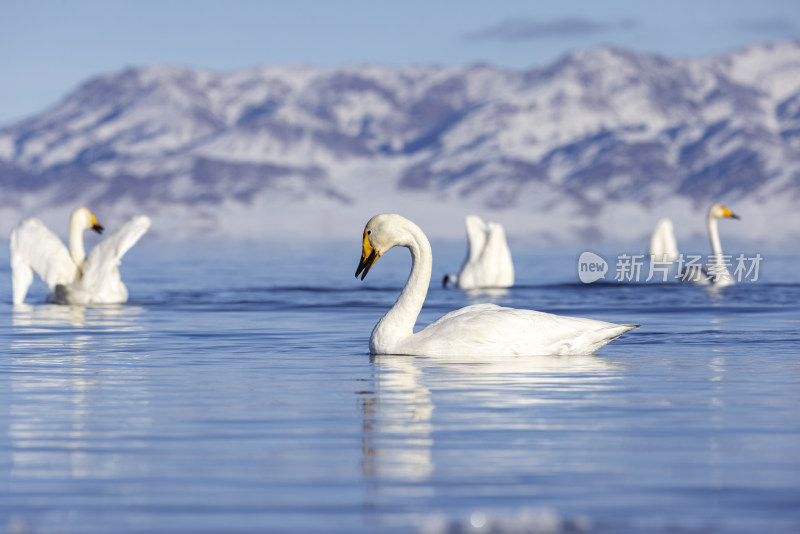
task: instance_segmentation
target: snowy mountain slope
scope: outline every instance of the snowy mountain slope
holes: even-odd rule
[[[800,220],[792,208],[800,193],[800,43],[785,42],[755,46],[722,56],[695,60],[665,58],[606,48],[572,53],[546,67],[518,73],[480,64],[462,68],[354,66],[326,69],[299,66],[267,67],[224,74],[167,66],[137,68],[89,80],[50,110],[0,130],[0,183],[3,187],[1,224],[8,228],[29,212],[59,218],[80,202],[117,218],[139,210],[150,214],[175,236],[239,235],[279,238],[301,221],[322,225],[326,236],[348,236],[376,211],[399,211],[430,223],[432,235],[461,236],[461,216],[475,210],[507,223],[509,235],[555,240],[640,239],[662,215],[692,222],[676,226],[680,237],[702,233],[701,211],[712,201],[726,201],[753,221],[736,230],[743,237],[789,242],[800,234]],[[767,215],[787,221],[780,225],[770,224]],[[246,213],[248,226],[235,222]]]

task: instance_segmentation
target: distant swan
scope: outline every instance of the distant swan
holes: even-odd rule
[[[103,227],[99,225],[95,216],[84,206],[72,212],[69,230],[69,251],[55,234],[46,227],[40,219],[31,217],[24,220],[12,231],[10,238],[10,260],[12,271],[12,295],[14,304],[22,304],[36,272],[52,291],[47,302],[65,304],[120,303],[127,301],[128,292],[120,277],[118,266],[123,255],[137,242],[150,226],[150,219],[145,216],[134,216],[96,246],[86,259],[83,240],[83,231],[90,229],[102,234]]]
[[[501,224],[493,222],[486,223],[476,215],[468,215],[465,219],[468,242],[468,253],[458,275],[447,274],[443,280],[443,287],[449,282],[461,289],[494,288],[504,288],[514,286],[514,269],[511,254],[507,243],[504,229]]]
[[[673,262],[678,258],[679,254],[673,228],[673,224],[671,220],[667,218],[663,218],[658,223],[651,237],[649,254],[656,261]]]
[[[415,334],[413,329],[424,302],[430,281],[432,266],[432,253],[429,241],[421,229],[408,219],[396,214],[380,214],[369,220],[363,232],[362,257],[355,274],[363,279],[377,259],[394,246],[406,247],[411,251],[412,263],[410,275],[397,301],[375,327],[370,338],[370,354],[394,354],[436,356],[468,356],[566,354],[589,354],[638,325],[618,325],[590,319],[566,317],[530,310],[501,307],[491,304],[478,304],[459,309],[447,314]]]
[[[707,266],[687,265],[681,273],[681,279],[686,282],[707,286],[721,287],[736,284],[730,274],[723,256],[718,227],[718,220],[724,218],[741,219],[738,215],[733,214],[730,209],[719,203],[715,203],[709,208],[707,216],[707,228],[711,244],[713,263]]]

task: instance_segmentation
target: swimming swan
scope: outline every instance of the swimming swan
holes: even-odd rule
[[[711,245],[713,263],[706,266],[688,265],[681,271],[681,280],[699,285],[720,287],[736,284],[729,272],[723,255],[718,228],[718,220],[724,218],[741,219],[738,215],[733,214],[730,209],[719,203],[715,203],[709,208],[707,216],[707,227]]]
[[[443,280],[443,288],[449,282],[461,289],[492,288],[506,288],[514,285],[514,269],[511,254],[507,243],[504,229],[501,224],[493,222],[486,223],[476,215],[468,215],[465,219],[468,242],[468,254],[458,275],[447,274]]]
[[[459,309],[447,314],[415,334],[413,328],[424,303],[432,272],[432,253],[429,241],[421,229],[408,219],[396,214],[380,214],[369,220],[363,232],[362,257],[355,274],[363,279],[377,259],[394,246],[406,247],[411,251],[412,263],[410,275],[397,301],[375,327],[370,338],[370,353],[435,356],[468,356],[566,354],[589,354],[638,325],[619,325],[588,319],[559,316],[531,310],[507,308],[491,304],[477,304]]]
[[[663,218],[657,224],[651,237],[649,255],[657,261],[669,262],[672,263],[678,258],[679,254],[674,233],[672,221],[668,218]]]
[[[33,217],[23,220],[12,232],[10,238],[10,260],[12,271],[12,296],[14,304],[22,304],[36,272],[52,291],[47,302],[63,304],[118,303],[127,302],[128,292],[121,280],[118,268],[122,256],[137,242],[150,226],[150,219],[145,216],[133,217],[93,248],[87,259],[85,253],[83,239],[83,231],[90,229],[102,234],[103,228],[92,213],[84,206],[72,212],[69,230],[69,252],[60,239],[39,219]]]

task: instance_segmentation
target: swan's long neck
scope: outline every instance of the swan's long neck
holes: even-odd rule
[[[714,262],[717,264],[725,264],[722,257],[723,255],[718,228],[718,219],[709,215],[707,222],[708,230]]]
[[[410,237],[397,245],[407,247],[411,253],[412,261],[411,272],[403,290],[394,305],[378,323],[373,331],[370,341],[372,353],[392,353],[393,349],[399,343],[413,334],[413,329],[426,297],[432,273],[432,253],[430,243],[420,228],[412,223],[405,229]]]
[[[79,270],[82,270],[85,262],[85,253],[83,235],[83,229],[73,215],[70,222],[69,240],[70,250],[70,254],[72,258]]]

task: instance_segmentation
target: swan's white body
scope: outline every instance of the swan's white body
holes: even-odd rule
[[[670,219],[664,218],[658,222],[651,237],[649,252],[650,256],[656,261],[665,262],[673,262],[678,258],[679,254],[673,228],[673,224]]]
[[[492,222],[486,223],[479,217],[475,215],[468,215],[465,219],[468,242],[468,253],[458,275],[446,275],[443,281],[444,286],[449,281],[459,288],[464,289],[493,288],[506,288],[514,285],[514,268],[504,229],[501,224]]]
[[[736,284],[727,267],[722,250],[718,227],[718,221],[722,218],[740,219],[722,204],[716,203],[709,208],[707,215],[707,228],[711,245],[712,254],[711,258],[712,262],[704,267],[694,266],[684,268],[680,278],[684,281],[699,285],[721,287]]]
[[[375,327],[370,337],[370,353],[375,354],[392,354],[438,356],[471,356],[490,357],[495,355],[589,354],[638,325],[618,325],[590,319],[566,317],[530,310],[506,308],[490,304],[478,304],[459,309],[447,314],[415,334],[413,329],[427,294],[432,268],[432,255],[430,243],[420,228],[408,219],[392,213],[374,216],[367,224],[364,231],[362,257],[356,276],[363,271],[362,280],[379,256],[396,245],[410,249],[413,265],[408,280],[397,301]]]
[[[121,280],[118,268],[122,256],[137,242],[150,226],[150,219],[145,216],[135,216],[95,246],[87,258],[84,251],[83,232],[89,228],[101,232],[102,228],[87,208],[78,208],[73,212],[70,222],[69,236],[70,250],[66,248],[59,238],[37,218],[24,219],[12,232],[10,238],[10,259],[12,271],[13,304],[22,304],[36,272],[52,291],[47,301],[60,304],[82,304],[121,303],[127,301],[128,292]]]

